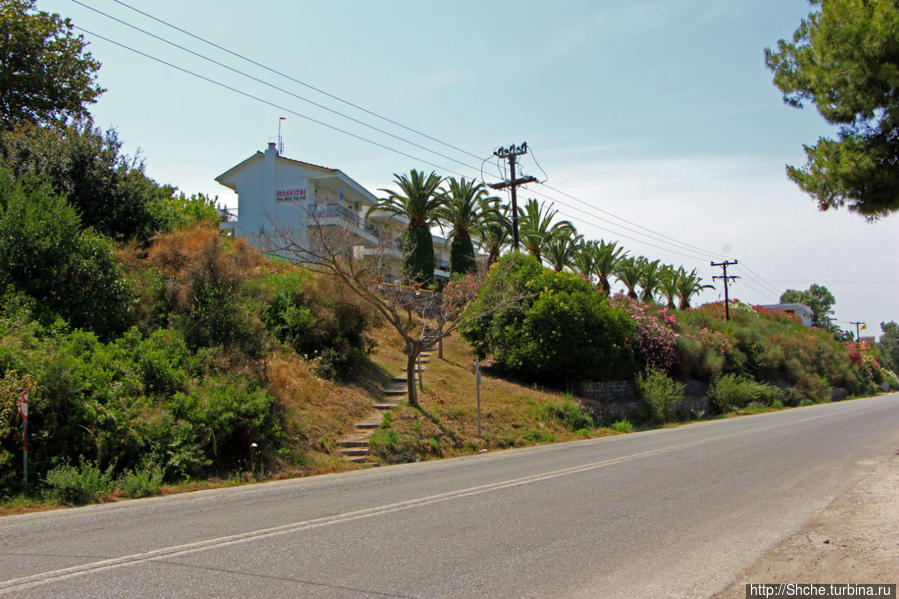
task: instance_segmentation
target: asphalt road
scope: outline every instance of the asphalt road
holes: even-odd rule
[[[0,518],[0,597],[402,597],[706,597],[725,587],[746,567],[899,451],[899,394],[594,440],[493,453],[463,458],[19,516]]]

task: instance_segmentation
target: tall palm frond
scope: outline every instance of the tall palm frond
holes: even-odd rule
[[[480,200],[482,218],[475,231],[475,236],[481,250],[487,254],[487,266],[492,265],[499,258],[503,248],[511,243],[512,224],[509,215],[510,210],[507,206],[500,204],[499,198],[493,197],[487,197]]]
[[[488,196],[484,184],[463,178],[459,180],[452,178],[446,180],[448,188],[443,192],[440,204],[433,212],[441,227],[446,226],[451,230],[449,236],[452,240],[450,262],[451,273],[460,273],[473,272],[476,267],[474,249],[471,238],[482,219],[482,201]]]
[[[696,272],[694,268],[689,274],[682,266],[678,270],[677,294],[680,300],[679,307],[680,310],[685,310],[689,308],[689,302],[693,295],[697,294],[703,290],[713,288],[713,285],[701,284],[701,278]]]
[[[626,254],[625,250],[617,245],[617,242],[606,242],[601,240],[596,250],[595,263],[595,274],[599,280],[598,283],[602,288],[603,292],[608,296],[611,294],[611,286],[609,280],[611,276],[616,275],[618,267],[621,261],[626,258]]]
[[[625,257],[618,260],[614,275],[627,289],[627,295],[635,300],[639,299],[637,288],[641,280],[642,270],[638,259],[631,257]]]
[[[642,291],[642,301],[645,303],[650,303],[654,301],[654,294],[656,290],[661,282],[661,269],[659,260],[650,261],[644,257],[639,261],[641,269],[640,284]]]
[[[440,205],[441,195],[438,189],[443,179],[433,171],[427,177],[424,172],[412,169],[408,176],[394,173],[394,182],[400,191],[382,188],[378,190],[384,192],[388,195],[369,209],[368,214],[380,209],[405,217],[409,220],[409,229],[421,229],[428,228],[434,218],[434,210]]]
[[[660,270],[660,278],[659,291],[666,301],[666,306],[672,310],[676,308],[675,298],[677,295],[678,270],[672,265],[664,265]]]
[[[551,267],[557,272],[561,272],[567,267],[571,267],[583,236],[572,232],[563,228],[556,232],[545,245],[545,256]]]
[[[534,199],[529,199],[524,208],[519,207],[519,219],[521,242],[532,256],[542,261],[542,252],[545,246],[556,234],[560,229],[569,229],[573,235],[576,229],[573,224],[566,220],[556,222],[552,222],[558,211],[552,209],[552,203],[548,207],[545,202],[538,202]]]

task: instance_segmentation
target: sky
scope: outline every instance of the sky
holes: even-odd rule
[[[803,145],[835,133],[811,105],[801,110],[785,105],[764,64],[763,50],[790,36],[811,9],[806,0],[623,0],[479,2],[268,0],[264,2],[139,0],[36,0],[39,9],[62,14],[83,30],[92,55],[102,63],[97,82],[107,90],[91,109],[97,127],[117,129],[127,155],[141,155],[149,176],[189,194],[203,192],[236,209],[236,195],[213,179],[277,138],[280,121],[285,156],[339,169],[375,193],[411,168],[496,182],[500,177],[493,150],[527,141],[520,169],[544,182],[519,189],[519,203],[531,197],[549,202],[588,239],[616,240],[631,253],[694,269],[709,283],[722,271],[709,263],[733,259],[731,296],[753,304],[776,303],[782,291],[822,284],[834,294],[837,324],[854,332],[853,320],[868,323],[863,335],[880,335],[879,323],[899,318],[899,214],[871,223],[844,209],[824,212],[785,176],[785,164],[804,165]],[[716,289],[703,292],[702,302],[724,298],[719,280]],[[218,49],[184,32],[217,44]]]

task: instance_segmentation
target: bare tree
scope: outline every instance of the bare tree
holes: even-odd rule
[[[368,229],[365,221],[333,223],[315,209],[310,216],[313,222],[304,235],[275,223],[264,241],[267,248],[305,268],[339,279],[351,291],[379,312],[401,338],[406,359],[406,376],[409,405],[420,408],[415,382],[416,362],[421,353],[433,343],[450,335],[460,327],[472,323],[494,311],[507,307],[523,299],[510,288],[508,295],[488,309],[475,312],[470,301],[477,288],[478,281],[475,275],[448,285],[441,291],[400,285],[399,278],[401,256],[396,238],[383,231],[379,232]],[[427,340],[417,334],[420,324],[426,324],[437,333]],[[378,237],[378,244],[365,246],[364,232]]]

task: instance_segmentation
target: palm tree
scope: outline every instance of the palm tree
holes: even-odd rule
[[[452,239],[450,258],[450,273],[470,273],[476,270],[475,254],[471,236],[483,219],[482,208],[487,195],[486,187],[481,183],[475,184],[475,180],[468,180],[463,177],[459,180],[453,178],[447,179],[448,189],[443,193],[441,204],[436,209],[434,213],[438,221],[452,228],[450,235]]]
[[[701,278],[696,272],[695,268],[688,274],[682,266],[677,270],[677,294],[680,299],[679,310],[688,310],[691,297],[704,289],[713,288],[713,285],[705,285],[701,284]]]
[[[500,204],[499,198],[493,197],[480,199],[480,209],[482,217],[476,228],[476,237],[481,250],[488,254],[487,263],[488,267],[497,261],[503,248],[511,242],[511,221],[508,215],[509,207]]]
[[[588,281],[593,285],[593,278],[596,273],[596,264],[599,242],[594,240],[586,241],[581,240],[577,247],[573,257],[572,264],[575,270],[583,276]]]
[[[565,220],[554,223],[552,221],[558,211],[546,206],[545,202],[538,203],[536,199],[529,199],[523,209],[519,206],[519,218],[522,243],[531,255],[542,261],[542,252],[547,243],[562,229],[568,229],[573,232],[575,228],[569,221]]]
[[[422,172],[412,169],[409,176],[394,174],[395,182],[400,192],[387,189],[379,189],[388,195],[369,209],[368,214],[379,209],[390,212],[394,215],[405,217],[409,222],[403,238],[403,276],[406,281],[417,281],[428,285],[433,281],[434,263],[433,241],[430,230],[430,226],[434,219],[434,211],[440,203],[440,195],[438,189],[443,179],[433,171],[427,176]]]
[[[595,273],[599,280],[597,285],[601,285],[603,291],[607,296],[611,296],[611,286],[609,282],[609,278],[617,273],[618,267],[622,260],[626,259],[626,253],[622,247],[617,246],[617,242],[609,242],[601,241],[596,249],[595,264]]]
[[[673,265],[664,265],[660,270],[660,280],[659,291],[666,300],[666,306],[672,310],[676,308],[675,299],[677,295],[678,270],[675,269]]]
[[[561,272],[564,268],[572,266],[583,236],[574,232],[563,228],[557,231],[545,245],[545,251],[546,257],[551,267],[557,272]]]
[[[635,300],[639,299],[636,289],[640,282],[642,274],[642,269],[640,263],[640,259],[646,260],[642,256],[638,259],[631,257],[624,257],[619,259],[615,272],[613,273],[620,282],[626,287],[628,291],[627,295]]]
[[[654,301],[654,294],[661,282],[661,275],[660,260],[650,261],[642,256],[639,262],[641,268],[640,285],[642,289],[642,301],[645,303],[650,303]]]

